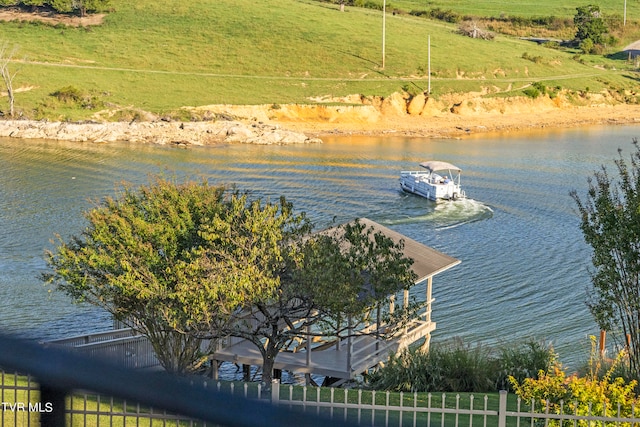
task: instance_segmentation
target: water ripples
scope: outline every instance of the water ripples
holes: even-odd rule
[[[307,213],[318,228],[364,216],[463,261],[460,265],[434,278],[435,341],[460,335],[469,341],[507,342],[519,338],[539,337],[554,341],[564,363],[581,359],[574,349],[582,349],[586,336],[597,332],[585,305],[589,251],[583,241],[568,190],[586,188],[586,177],[602,163],[616,156],[615,148],[593,143],[600,134],[563,133],[562,140],[549,140],[540,135],[528,138],[447,141],[392,138],[328,138],[325,143],[300,146],[229,146],[197,147],[187,150],[159,146],[0,140],[0,225],[4,229],[0,237],[0,329],[20,332],[39,339],[54,338],[111,327],[109,317],[93,308],[73,305],[63,294],[52,293],[36,278],[45,267],[42,254],[53,234],[79,234],[84,224],[81,213],[92,205],[86,200],[112,195],[117,182],[125,180],[139,185],[148,182],[148,173],[162,173],[184,177],[204,177],[214,184],[234,184],[256,196],[274,199],[284,195],[296,208]],[[469,199],[436,204],[399,190],[398,173],[431,158],[449,161],[463,168],[463,186]],[[633,130],[617,127],[622,146]],[[424,286],[417,286],[412,292],[417,296],[424,296]]]

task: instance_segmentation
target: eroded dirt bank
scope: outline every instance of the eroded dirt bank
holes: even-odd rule
[[[537,129],[568,128],[592,125],[640,124],[640,105],[623,104],[607,94],[589,94],[578,100],[562,95],[552,98],[545,96],[534,99],[523,97],[497,98],[484,98],[479,94],[450,95],[437,101],[420,96],[412,98],[402,94],[394,94],[386,99],[361,98],[357,95],[347,98],[328,100],[348,103],[352,105],[285,105],[241,106],[221,105],[196,107],[196,109],[229,114],[266,123],[275,123],[284,128],[314,137],[336,134],[377,135],[390,134],[436,138],[455,138],[470,134],[493,132],[517,132]]]
[[[577,100],[566,96],[529,98],[525,97],[497,98],[485,98],[481,96],[453,95],[437,100],[429,99],[423,95],[412,97],[398,93],[385,98],[367,98],[356,95],[339,99],[315,100],[328,102],[311,105],[213,105],[185,108],[192,111],[195,116],[224,117],[215,121],[171,122],[147,113],[148,121],[112,122],[103,119],[109,112],[98,112],[91,123],[76,123],[14,120],[0,121],[0,136],[5,137],[100,142],[122,141],[181,145],[207,145],[223,143],[280,144],[321,142],[322,137],[330,135],[397,135],[436,138],[458,138],[466,135],[490,132],[517,132],[538,129],[565,128],[593,125],[640,124],[640,105],[624,104],[605,94],[588,94]]]

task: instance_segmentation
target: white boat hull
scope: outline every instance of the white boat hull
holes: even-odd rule
[[[461,191],[460,185],[451,180],[446,182],[440,176],[420,171],[402,171],[400,178],[400,185],[403,190],[426,198],[433,201],[442,200],[454,200],[466,197],[462,189]]]

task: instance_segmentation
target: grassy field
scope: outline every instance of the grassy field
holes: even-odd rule
[[[622,17],[624,13],[624,0],[604,0],[593,2],[582,0],[564,0],[560,2],[556,0],[523,1],[519,0],[510,1],[506,0],[454,0],[388,0],[386,4],[407,10],[435,9],[450,10],[466,15],[491,17],[512,16],[537,17],[544,16],[573,17],[576,12],[576,8],[590,4],[597,4],[605,14],[617,14]],[[627,1],[627,18],[637,19],[640,15],[640,3],[635,1]]]
[[[622,46],[609,47],[609,55],[580,55],[574,51],[558,51],[516,38],[498,35],[493,41],[476,40],[456,34],[456,25],[403,14],[388,14],[386,19],[385,64],[382,68],[382,14],[376,10],[350,7],[341,14],[336,5],[308,0],[192,0],[185,2],[139,0],[135,2],[112,0],[113,10],[98,27],[77,28],[22,22],[0,22],[0,41],[18,49],[10,68],[17,71],[13,89],[22,89],[16,95],[16,111],[27,117],[69,120],[86,119],[99,109],[131,108],[160,113],[174,112],[183,106],[218,104],[256,104],[311,103],[310,97],[357,94],[385,96],[405,88],[417,91],[427,89],[428,52],[427,41],[431,41],[431,85],[433,97],[452,92],[483,91],[496,95],[522,95],[523,88],[537,81],[575,91],[610,89],[618,91],[633,90],[637,83],[637,76],[623,54],[616,54]],[[393,3],[400,7],[438,7],[455,9],[461,12],[490,14],[493,9],[511,8],[500,12],[530,14],[535,9],[571,16],[583,1],[564,2],[562,7],[549,0],[534,3],[485,1],[423,1],[399,0]],[[629,1],[627,38],[640,38],[634,19],[640,16],[640,4]],[[78,96],[57,99],[50,94],[70,87]],[[600,7],[614,7],[615,1],[604,1]]]

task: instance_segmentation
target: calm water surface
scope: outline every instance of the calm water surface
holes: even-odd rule
[[[74,305],[62,294],[51,292],[38,278],[45,268],[43,253],[56,232],[65,237],[79,233],[84,225],[81,213],[91,207],[89,200],[114,194],[115,184],[123,179],[137,184],[146,183],[148,174],[167,170],[180,176],[206,176],[212,183],[233,184],[265,199],[286,195],[296,208],[307,212],[319,229],[328,225],[334,217],[339,223],[365,216],[461,260],[462,264],[434,278],[434,318],[437,322],[434,341],[459,336],[469,342],[495,343],[532,338],[552,341],[565,364],[585,360],[589,335],[598,331],[585,305],[590,253],[580,234],[574,203],[568,194],[574,187],[584,196],[587,178],[603,163],[612,167],[619,146],[630,153],[632,138],[640,135],[640,127],[605,127],[530,134],[470,137],[458,140],[352,137],[327,138],[323,144],[286,146],[233,145],[184,149],[151,145],[70,143],[0,139],[0,330],[44,340],[110,328],[109,316],[91,307]],[[445,160],[463,168],[463,184],[469,200],[437,204],[399,191],[398,171],[416,168],[418,162],[431,159]]]

